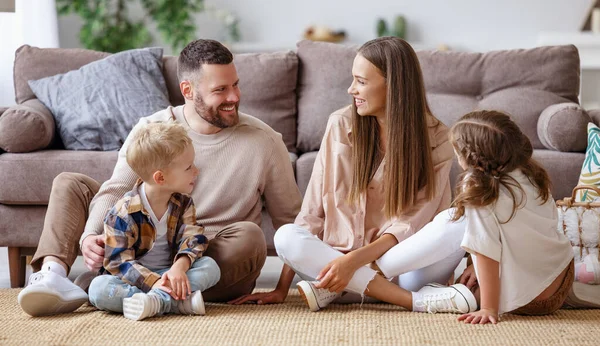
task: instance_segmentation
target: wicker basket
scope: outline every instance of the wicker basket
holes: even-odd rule
[[[574,187],[572,196],[556,201],[558,212],[558,218],[557,231],[567,237],[570,241],[573,248],[575,263],[581,262],[584,256],[590,254],[595,255],[600,261],[600,202],[574,202],[577,191],[587,189],[593,190],[600,195],[600,190],[594,186],[585,186],[582,185]]]

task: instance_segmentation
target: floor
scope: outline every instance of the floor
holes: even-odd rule
[[[283,263],[279,258],[274,256],[272,257],[268,257],[261,273],[257,281],[256,288],[274,288],[277,284]],[[10,288],[10,284],[8,264],[8,249],[4,247],[0,247],[0,288]],[[73,280],[82,273],[87,271],[83,262],[83,258],[79,256],[74,265],[69,277]],[[454,273],[456,278],[464,271],[465,261],[463,260]],[[27,272],[27,277],[31,272],[31,267],[28,265]],[[293,285],[300,280],[298,276],[296,276]]]

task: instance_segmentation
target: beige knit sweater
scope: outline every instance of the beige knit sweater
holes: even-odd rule
[[[137,177],[127,163],[125,153],[133,133],[141,126],[150,122],[174,120],[183,125],[192,139],[196,154],[195,164],[199,169],[199,175],[191,195],[195,203],[197,221],[205,227],[207,237],[211,240],[219,230],[232,223],[242,221],[250,221],[260,226],[263,201],[276,229],[287,223],[293,223],[301,205],[301,196],[295,181],[289,155],[280,135],[262,121],[240,112],[240,123],[232,128],[227,128],[214,135],[204,135],[194,132],[187,123],[183,114],[183,106],[168,108],[141,119],[131,132],[121,149],[111,178],[103,184],[90,205],[89,216],[80,243],[89,235],[103,234],[103,220],[108,210],[134,186]]]

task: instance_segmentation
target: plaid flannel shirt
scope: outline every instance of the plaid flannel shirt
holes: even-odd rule
[[[139,193],[139,187],[143,181],[138,180],[133,190],[127,193],[108,213],[104,221],[105,245],[105,258],[103,264],[105,270],[126,282],[139,288],[145,292],[149,291],[160,276],[141,265],[137,260],[148,252],[153,246],[156,239],[156,230],[150,219],[149,214],[143,207]],[[170,213],[167,217],[167,231],[166,236],[171,249],[170,256],[174,263],[180,256],[188,256],[191,263],[201,256],[208,246],[208,241],[204,234],[204,228],[196,222],[195,209],[192,197],[174,192],[169,200],[170,208]]]

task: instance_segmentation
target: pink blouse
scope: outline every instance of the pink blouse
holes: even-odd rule
[[[334,112],[330,117],[320,150],[317,156],[301,210],[294,222],[298,225],[304,227],[337,250],[347,252],[363,247],[387,233],[394,235],[399,242],[409,237],[433,219],[436,214],[449,207],[451,202],[450,171],[454,154],[452,147],[448,139],[448,128],[433,117],[428,117],[429,134],[435,173],[436,193],[432,200],[426,201],[424,191],[419,192],[417,205],[409,212],[391,219],[386,218],[384,211],[383,169],[385,162],[385,157],[368,186],[368,190],[360,199],[359,203],[348,203],[347,198],[350,190],[352,173],[352,152],[350,139],[351,129],[351,105]]]

